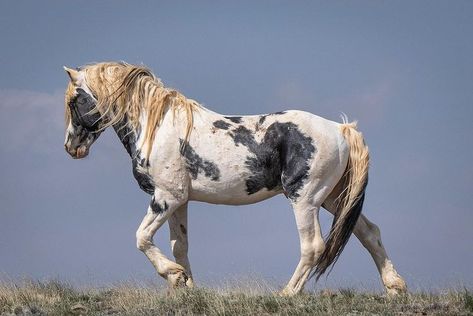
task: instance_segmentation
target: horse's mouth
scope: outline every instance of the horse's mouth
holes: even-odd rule
[[[84,146],[81,146],[77,149],[76,154],[76,159],[78,159],[85,158],[88,154],[89,150],[88,147]]]
[[[84,158],[88,155],[89,151],[89,148],[86,146],[82,145],[76,149],[68,150],[66,147],[66,150],[70,155],[73,159],[80,159]]]

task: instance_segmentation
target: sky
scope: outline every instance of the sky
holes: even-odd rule
[[[144,255],[136,249],[135,234],[151,198],[140,190],[131,172],[131,161],[113,131],[107,130],[92,147],[89,157],[80,161],[71,159],[64,149],[64,92],[68,79],[61,66],[75,67],[92,62],[121,60],[150,67],[163,82],[215,111],[226,114],[258,114],[290,109],[305,110],[338,122],[342,112],[358,122],[371,152],[370,180],[363,213],[380,227],[384,244],[396,268],[412,289],[440,289],[448,287],[473,286],[473,123],[473,2],[469,1],[257,1],[160,1],[0,1],[0,279],[19,280],[24,278],[66,280],[73,283],[105,285],[128,280],[158,280],[154,270]],[[299,243],[292,210],[285,198],[279,196],[257,204],[237,207],[191,202],[189,208],[190,259],[196,283],[211,285],[230,280],[260,279],[281,288],[289,279],[299,259]],[[352,238],[329,277],[320,280],[316,287],[352,287],[382,290],[373,260],[356,238]],[[169,255],[169,231],[166,225],[156,233],[155,243]],[[323,210],[321,216],[323,231],[328,232],[332,218]]]

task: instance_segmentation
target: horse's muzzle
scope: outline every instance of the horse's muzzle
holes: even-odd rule
[[[66,151],[69,153],[72,158],[77,159],[81,159],[87,156],[89,152],[89,148],[86,146],[82,145],[76,148],[73,148],[66,144],[65,147]]]

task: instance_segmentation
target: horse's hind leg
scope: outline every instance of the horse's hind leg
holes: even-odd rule
[[[378,226],[371,222],[362,214],[361,214],[354,229],[355,236],[359,239],[362,244],[369,252],[374,260],[380,274],[383,283],[386,290],[389,295],[394,295],[406,292],[407,290],[406,284],[402,277],[398,274],[389,258],[381,240],[380,230],[379,230]],[[327,199],[322,206],[333,214],[336,212],[336,206],[335,201],[339,191],[337,187]]]
[[[322,236],[318,218],[319,206],[315,206],[310,203],[302,203],[293,203],[295,218],[300,240],[300,245],[301,257],[293,275],[281,294],[290,296],[301,292],[318,257],[323,252],[324,246],[324,241]]]
[[[365,216],[361,215],[354,229],[354,233],[361,242],[365,248],[369,251],[375,262],[386,290],[389,295],[396,295],[407,291],[407,287],[405,282],[396,271],[382,243],[380,232],[378,226],[369,221]]]
[[[177,209],[174,213],[169,216],[168,222],[170,230],[170,237],[172,252],[175,258],[176,262],[184,267],[186,271],[188,278],[186,284],[189,288],[194,286],[190,265],[188,257],[188,238],[187,231],[188,233],[187,214],[187,207],[188,203],[185,203]]]

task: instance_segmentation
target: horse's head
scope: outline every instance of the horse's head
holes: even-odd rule
[[[70,79],[65,95],[66,126],[65,145],[65,149],[73,158],[78,159],[86,157],[90,147],[102,132],[103,123],[101,115],[96,108],[97,100],[87,85],[85,78],[85,72],[64,67]]]

